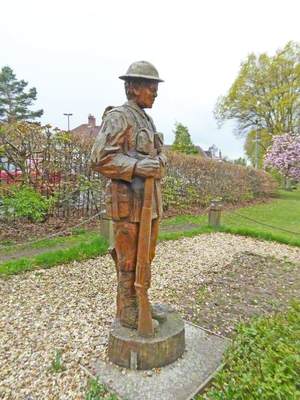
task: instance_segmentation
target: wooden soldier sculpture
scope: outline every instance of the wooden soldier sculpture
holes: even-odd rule
[[[148,320],[140,323],[148,324],[146,328],[141,327],[141,335],[146,336],[152,336],[158,320],[164,320],[164,314],[162,310],[151,307],[147,297],[147,290],[150,286],[150,263],[154,258],[159,226],[159,221],[162,215],[162,203],[160,181],[164,174],[166,159],[162,152],[163,140],[162,134],[156,132],[155,126],[150,116],[145,113],[144,108],[151,108],[157,95],[158,83],[162,82],[155,67],[151,63],[144,61],[132,63],[126,74],[118,77],[125,81],[125,90],[128,101],[120,107],[116,107],[106,113],[99,133],[92,150],[92,168],[110,179],[107,189],[106,196],[107,215],[113,220],[115,241],[115,249],[111,252],[116,264],[118,278],[117,301],[117,317],[123,327],[138,329],[139,309],[145,306]],[[145,189],[146,181],[148,189],[148,201],[151,211],[147,207],[148,220],[141,231]],[[141,269],[137,273],[137,266],[140,262]],[[149,308],[152,317],[149,322]]]

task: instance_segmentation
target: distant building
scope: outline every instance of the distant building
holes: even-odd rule
[[[206,156],[209,158],[214,159],[212,160],[222,161],[222,155],[221,150],[219,150],[214,144],[208,148],[209,149],[205,151]]]
[[[89,114],[88,119],[88,123],[82,124],[75,128],[71,130],[71,132],[79,136],[84,137],[82,136],[89,137],[96,137],[100,130],[101,125],[97,125],[96,123],[96,119],[93,115]]]
[[[82,124],[75,128],[71,130],[71,132],[81,137],[95,138],[98,134],[100,130],[101,126],[96,124],[96,119],[93,115],[89,114],[88,119],[88,123]],[[215,160],[222,161],[222,155],[220,150],[214,145],[210,146],[208,150],[204,150],[198,145],[194,145],[198,152],[198,155],[205,158],[209,158]],[[164,151],[172,151],[172,145],[164,145]],[[104,112],[108,111],[114,107],[110,106]]]

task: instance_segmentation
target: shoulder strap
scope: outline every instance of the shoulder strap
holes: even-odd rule
[[[129,111],[129,112],[136,124],[138,128],[138,129],[142,128],[142,127],[139,121],[139,117],[138,119],[135,111],[135,110],[127,104],[124,104],[123,107],[127,110],[125,111]]]

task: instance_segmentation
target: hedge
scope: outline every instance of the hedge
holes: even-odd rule
[[[271,175],[264,171],[255,169],[251,167],[246,167],[222,161],[218,161],[191,155],[185,155],[174,152],[167,152],[168,164],[167,173],[163,183],[164,209],[167,210],[171,209],[175,210],[187,210],[194,207],[207,207],[212,199],[218,198],[222,198],[224,203],[235,204],[260,198],[270,197],[275,194],[278,185]]]

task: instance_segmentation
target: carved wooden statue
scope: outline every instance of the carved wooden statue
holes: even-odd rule
[[[144,108],[151,108],[157,95],[158,83],[162,82],[155,67],[147,61],[140,61],[132,64],[125,75],[119,77],[125,81],[125,90],[128,101],[121,106],[113,108],[106,113],[98,136],[95,142],[92,152],[92,167],[110,179],[107,189],[106,198],[108,217],[112,218],[114,224],[115,246],[112,255],[116,264],[118,279],[117,304],[117,317],[123,327],[137,329],[140,336],[152,337],[159,321],[163,321],[165,317],[163,311],[150,305],[147,292],[150,286],[151,275],[150,264],[154,258],[159,226],[159,221],[162,215],[162,203],[160,181],[164,174],[166,159],[162,152],[163,142],[162,134],[156,132],[155,126],[150,116],[145,113]]]

